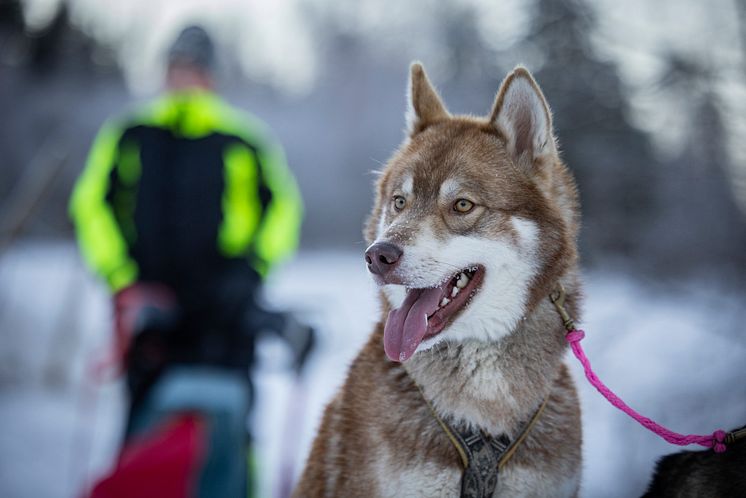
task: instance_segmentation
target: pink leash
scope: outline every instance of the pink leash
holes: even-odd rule
[[[694,444],[709,448],[713,448],[716,453],[726,452],[726,444],[729,440],[729,434],[722,430],[717,430],[710,435],[684,435],[672,431],[639,413],[630,407],[604,384],[592,370],[590,363],[579,342],[585,337],[584,331],[576,329],[572,320],[564,307],[565,290],[561,287],[549,296],[562,318],[567,333],[566,338],[575,356],[583,366],[586,378],[611,404],[635,420],[644,427],[661,437],[668,442],[676,445],[683,446]]]

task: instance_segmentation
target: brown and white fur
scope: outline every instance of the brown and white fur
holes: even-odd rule
[[[369,341],[351,365],[345,384],[329,404],[294,496],[299,497],[459,497],[462,468],[457,452],[434,419],[413,380],[421,387],[439,415],[455,427],[471,426],[495,435],[506,433],[513,439],[545,398],[549,401],[535,428],[501,472],[495,496],[577,496],[581,478],[581,423],[577,394],[563,359],[566,347],[562,322],[547,296],[560,282],[567,291],[567,309],[577,318],[580,294],[576,246],[579,217],[576,187],[557,150],[549,107],[529,71],[519,66],[504,80],[488,117],[451,116],[419,64],[411,65],[408,135],[379,178],[375,203],[364,234],[372,249],[383,243],[400,249],[399,257],[381,260],[386,268],[380,271],[369,259],[369,266],[381,288],[382,316]],[[443,331],[425,335],[412,354],[403,346],[395,350],[405,362],[391,361],[384,353],[384,331],[388,313],[401,306],[407,291],[441,286],[460,271],[479,265],[482,281],[461,308],[447,312]]]

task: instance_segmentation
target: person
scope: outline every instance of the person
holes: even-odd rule
[[[197,25],[182,30],[168,53],[164,95],[123,117],[107,121],[94,141],[85,169],[75,186],[69,206],[84,260],[105,280],[114,297],[116,343],[123,360],[131,396],[126,438],[145,430],[152,388],[172,365],[209,365],[248,373],[257,332],[267,327],[281,333],[294,347],[297,362],[302,362],[311,347],[311,330],[300,326],[287,315],[267,313],[257,303],[257,294],[267,273],[296,250],[302,217],[302,202],[293,176],[287,166],[282,149],[259,120],[228,105],[215,91],[215,46],[206,31]]]

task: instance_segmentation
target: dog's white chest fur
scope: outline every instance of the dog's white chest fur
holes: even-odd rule
[[[382,447],[376,451],[375,471],[378,490],[377,496],[395,498],[403,497],[412,498],[459,498],[462,474],[460,469],[444,468],[429,462],[416,461],[404,463],[401,458],[396,458],[388,448]],[[493,497],[529,497],[544,498],[572,496],[579,487],[580,473],[565,476],[559,475],[548,475],[535,470],[521,467],[509,467],[499,473],[497,486]]]
[[[432,497],[444,498],[458,497],[460,493],[461,472],[457,469],[445,469],[439,465],[425,461],[405,462],[399,457],[395,457],[390,449],[384,446],[376,450],[375,472],[378,483],[378,496],[395,498],[404,497],[421,498]]]

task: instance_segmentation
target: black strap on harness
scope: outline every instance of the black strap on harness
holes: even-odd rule
[[[517,438],[511,442],[507,434],[502,434],[498,436],[490,436],[482,431],[470,430],[459,431],[440,418],[424,394],[419,385],[414,382],[435,419],[441,427],[459,454],[464,468],[461,484],[461,498],[487,498],[492,497],[498,483],[499,472],[510,459],[536,423],[547,404],[548,397],[544,399],[531,418],[523,427]]]

